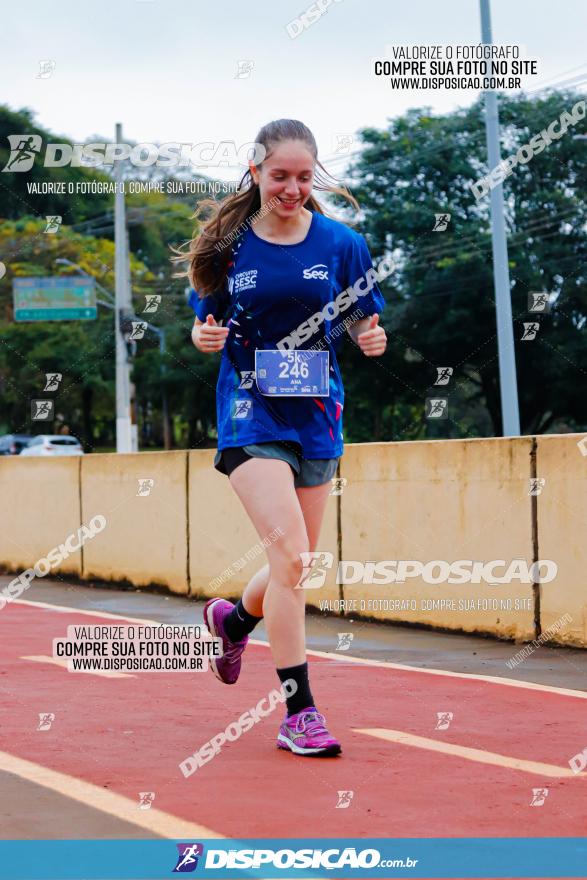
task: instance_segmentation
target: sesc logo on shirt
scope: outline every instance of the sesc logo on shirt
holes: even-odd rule
[[[256,289],[258,269],[251,269],[237,273],[234,277],[234,292],[237,293],[250,289]]]
[[[231,331],[221,359],[217,390],[218,448],[251,445],[277,439],[299,445],[306,459],[338,458],[343,452],[343,418],[344,388],[337,359],[338,345],[331,344],[336,338],[335,328],[342,330],[344,308],[351,304],[351,294],[361,297],[360,306],[365,315],[383,312],[385,303],[365,238],[342,223],[313,211],[311,226],[305,239],[291,248],[260,240],[249,226],[233,247],[222,299],[211,294],[191,301],[200,320],[205,321],[209,312],[230,314]],[[318,396],[308,378],[301,375],[293,378],[303,380],[297,391],[309,386],[312,391],[278,397],[278,388],[287,378],[258,372],[253,380],[255,352],[276,350],[276,341],[286,337],[292,336],[291,347],[306,350],[306,343],[327,342],[327,346],[315,345],[318,352],[330,354],[327,394]],[[298,340],[293,334],[302,325],[309,334]],[[267,383],[267,397],[257,387],[257,379]],[[341,316],[337,319],[334,314],[338,296]],[[229,295],[231,277],[233,290]]]
[[[326,264],[316,264],[313,266],[303,270],[303,278],[307,280],[328,280],[328,269]]]

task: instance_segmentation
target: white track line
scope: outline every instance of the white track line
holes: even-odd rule
[[[322,657],[332,661],[384,668],[477,681],[484,681],[499,685],[556,694],[562,696],[568,696],[587,700],[587,692],[571,689],[480,674],[464,673],[441,669],[429,669],[386,661],[374,660],[350,656],[345,653],[344,659],[338,657],[333,653],[307,649],[306,653],[311,656]],[[127,620],[133,622],[157,626],[174,624],[163,624],[159,621],[143,618],[136,618],[128,616],[55,605],[45,603],[19,599],[9,604],[21,604],[46,608],[61,613],[73,613],[118,620]],[[250,639],[250,643],[270,648],[269,642],[262,640]],[[209,637],[204,625],[202,631],[202,637]]]
[[[191,822],[152,807],[148,810],[140,810],[138,806],[138,791],[136,801],[93,784],[4,752],[0,752],[0,770],[14,775],[26,781],[46,788],[70,800],[76,801],[89,808],[95,809],[114,817],[118,820],[131,823],[163,838],[176,839],[180,838],[195,839],[203,838],[226,839],[223,835],[205,826]]]
[[[345,655],[345,659],[355,664],[359,664],[382,667],[405,671],[459,678],[477,681],[484,681],[495,684],[552,693],[559,695],[575,697],[582,699],[587,699],[587,692],[577,690],[522,681],[481,674],[463,673],[440,669],[429,669],[397,663],[354,657],[349,657]],[[308,650],[307,653],[316,656],[321,656],[336,661],[336,657],[327,652]],[[270,643],[250,640],[254,644],[268,645]]]
[[[496,753],[457,745],[407,733],[399,730],[374,728],[360,729],[353,728],[354,732],[360,733],[396,743],[429,750],[476,762],[488,764],[554,778],[586,777],[587,773],[575,773],[569,768],[543,763],[514,758]]]
[[[57,658],[47,655],[31,655],[27,656],[21,656],[20,659],[39,663],[46,663],[56,665],[63,668],[68,671],[68,661],[63,659]],[[118,672],[109,670],[76,670],[73,674],[80,674],[95,675],[110,678],[137,678],[131,674]]]

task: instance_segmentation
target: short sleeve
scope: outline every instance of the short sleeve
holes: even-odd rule
[[[351,245],[347,255],[345,269],[345,287],[351,287],[361,279],[365,279],[361,284],[361,291],[369,290],[365,293],[361,292],[352,309],[360,308],[365,317],[381,313],[385,307],[385,300],[375,277],[375,271],[370,253],[365,239],[363,235],[355,233],[352,238]]]
[[[224,293],[210,294],[200,298],[196,290],[192,288],[188,298],[188,304],[193,310],[198,318],[204,323],[208,314],[212,314],[215,320],[218,321],[224,317],[228,303]]]
[[[200,320],[204,323],[208,314],[212,314],[216,321],[227,320],[231,311],[232,302],[231,291],[232,287],[229,276],[226,275],[221,289],[212,294],[200,297],[195,289],[191,289],[188,298],[188,303]],[[228,263],[228,269],[234,266],[238,253],[243,241],[244,233],[240,233],[233,242],[231,250],[232,261]],[[218,258],[214,258],[213,263],[214,269],[219,272],[221,267]]]

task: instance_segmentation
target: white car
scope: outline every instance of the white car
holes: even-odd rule
[[[77,438],[67,435],[38,435],[32,439],[28,445],[21,450],[20,456],[58,456],[69,455],[78,456],[84,454],[80,442]]]

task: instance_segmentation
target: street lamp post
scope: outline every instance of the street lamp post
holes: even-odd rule
[[[125,204],[123,188],[123,171],[121,161],[116,161],[115,166],[116,191],[115,196],[115,336],[116,358],[116,444],[117,452],[126,453],[133,451],[130,397],[130,367],[127,348],[121,332],[121,311],[130,309],[131,305],[127,266],[128,262],[125,214]],[[122,125],[116,123],[116,143],[122,143]]]
[[[493,269],[496,310],[499,372],[501,397],[502,429],[504,436],[520,436],[520,425],[511,298],[506,231],[505,227],[503,191],[502,182],[491,189],[491,206]],[[497,97],[495,91],[489,89],[485,94],[485,118],[489,169],[500,165],[499,123]],[[482,44],[492,44],[492,39],[489,0],[480,0]]]

